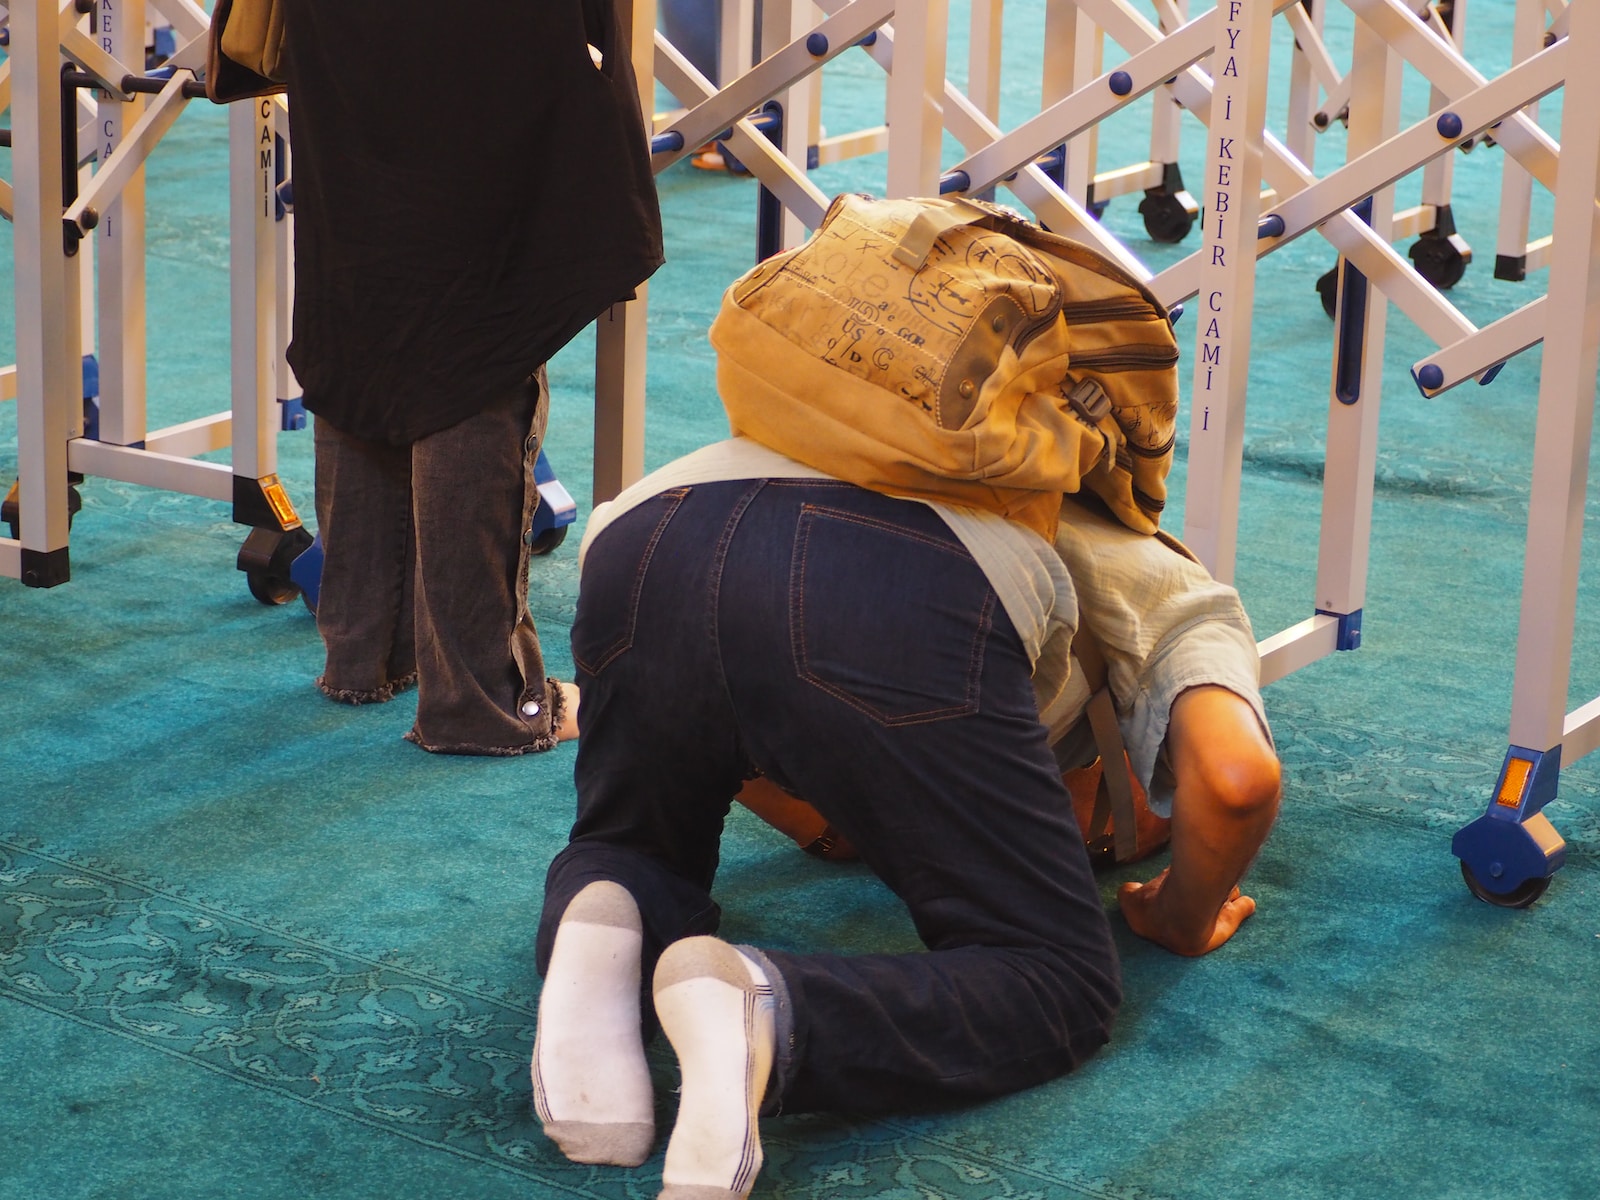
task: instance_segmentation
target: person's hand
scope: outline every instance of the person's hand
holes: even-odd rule
[[[1195,957],[1208,953],[1227,941],[1256,910],[1255,901],[1234,887],[1218,912],[1210,919],[1190,913],[1168,911],[1173,904],[1163,901],[1163,887],[1168,878],[1168,871],[1164,870],[1147,883],[1128,882],[1119,889],[1119,905],[1129,928],[1138,935],[1180,955]]]

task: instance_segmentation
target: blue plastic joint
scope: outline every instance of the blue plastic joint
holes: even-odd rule
[[[1033,165],[1038,167],[1053,181],[1059,186],[1065,186],[1065,145],[1058,145],[1035,158]]]
[[[943,195],[953,193],[964,193],[970,190],[971,180],[967,172],[960,170],[953,170],[942,175],[939,181],[939,193]]]
[[[1452,141],[1460,137],[1464,128],[1462,120],[1459,115],[1453,112],[1447,111],[1440,114],[1436,121],[1436,129],[1441,137]]]
[[[672,130],[653,137],[651,141],[651,154],[656,154],[677,152],[684,147],[684,138],[682,133],[676,130]]]
[[[1506,364],[1503,361],[1494,365],[1483,372],[1478,380],[1479,386],[1486,386],[1494,381]]]
[[[748,119],[755,128],[773,140],[781,137],[782,127],[782,107],[777,101],[768,101],[761,112],[751,115]],[[732,137],[731,127],[726,136]]]
[[[281,417],[280,428],[284,431],[296,431],[305,429],[307,424],[307,414],[301,397],[285,399],[281,398],[277,401],[281,407]]]
[[[1133,89],[1133,81],[1131,75],[1126,70],[1118,70],[1111,73],[1108,79],[1108,85],[1113,94],[1120,96],[1127,96]]]
[[[1286,224],[1283,217],[1278,214],[1271,214],[1261,219],[1258,224],[1258,239],[1281,237],[1286,230]]]
[[[1443,385],[1445,378],[1442,368],[1436,364],[1429,363],[1425,365],[1414,373],[1414,378],[1420,389],[1426,392],[1436,391]]]
[[[808,53],[815,57],[823,57],[828,53],[830,46],[827,36],[819,31],[814,31],[807,36],[805,44]]]
[[[1316,614],[1336,617],[1339,623],[1336,639],[1336,650],[1347,651],[1359,649],[1361,644],[1361,626],[1363,610],[1359,608],[1349,613],[1338,613],[1320,609],[1315,610]]]

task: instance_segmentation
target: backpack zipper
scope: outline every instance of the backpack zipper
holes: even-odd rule
[[[1054,299],[1052,306],[1029,326],[1018,333],[1011,345],[1014,353],[1020,356],[1028,345],[1057,319],[1062,314],[1063,308],[1058,295]]]
[[[1165,509],[1165,501],[1156,499],[1138,488],[1130,485],[1131,493],[1137,505],[1143,510],[1149,513],[1159,514]]]
[[[1094,321],[1134,317],[1153,321],[1159,319],[1158,315],[1142,297],[1133,296],[1063,303],[1062,311],[1069,321]]]
[[[1177,346],[1155,346],[1134,344],[1109,348],[1104,350],[1073,353],[1071,357],[1071,366],[1075,369],[1091,369],[1108,373],[1145,368],[1170,366],[1176,364],[1180,356]]]
[[[1176,436],[1176,429],[1161,446],[1144,447],[1130,441],[1126,442],[1126,449],[1132,454],[1151,459],[1164,457],[1171,452],[1175,444]]]

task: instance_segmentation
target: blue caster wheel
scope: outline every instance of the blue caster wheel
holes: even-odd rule
[[[1469,865],[1464,859],[1460,864],[1463,878],[1470,892],[1479,900],[1498,907],[1519,909],[1529,907],[1544,895],[1550,883],[1549,877],[1536,877],[1528,879],[1508,892],[1496,892],[1486,888]]]

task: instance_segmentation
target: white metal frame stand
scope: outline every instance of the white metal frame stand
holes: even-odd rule
[[[1543,354],[1508,752],[1485,814],[1456,834],[1452,845],[1470,889],[1481,898],[1503,906],[1522,907],[1538,899],[1565,858],[1565,843],[1541,810],[1555,797],[1561,767],[1600,747],[1600,697],[1569,712],[1567,704],[1600,346],[1600,97],[1600,71],[1573,70],[1563,98],[1561,180],[1556,196],[1548,301],[1550,328]],[[1600,47],[1600,5],[1579,2],[1570,8],[1569,62],[1592,64]]]
[[[234,520],[252,527],[238,558],[255,596],[276,604],[294,595],[287,567],[310,540],[276,474],[276,434],[289,420],[292,379],[281,359],[288,278],[288,227],[277,196],[282,102],[271,98],[237,104],[229,116],[233,360],[230,411],[163,429],[147,430],[143,166],[189,101],[202,93],[193,74],[203,61],[208,16],[188,0],[99,0],[90,35],[73,1],[36,0],[10,7],[9,81],[14,147],[10,190],[15,215],[19,477],[16,539],[0,538],[0,573],[36,587],[56,586],[70,578],[68,543],[72,477],[90,474],[230,503]],[[150,9],[158,8],[181,42],[162,73],[144,73],[145,31]],[[96,169],[79,173],[75,197],[66,193],[73,115],[87,105],[91,113],[82,160]],[[83,363],[99,347],[98,431],[85,437]],[[194,456],[232,444],[232,464],[200,461]],[[99,292],[92,292],[89,251],[100,254]]]

